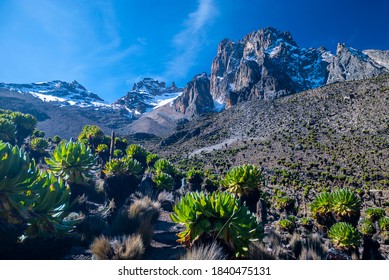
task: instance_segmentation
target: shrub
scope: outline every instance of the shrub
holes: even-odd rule
[[[45,153],[45,149],[47,149],[49,145],[48,141],[43,138],[37,137],[39,138],[34,138],[31,140],[30,147],[32,151],[37,152],[41,154]]]
[[[0,220],[3,219],[8,223],[15,224],[20,224],[30,216],[30,212],[28,207],[34,204],[37,198],[34,194],[34,190],[31,186],[34,181],[38,177],[38,173],[36,169],[35,162],[30,160],[27,154],[17,146],[12,146],[8,143],[0,142]]]
[[[85,125],[82,129],[82,130],[78,137],[78,141],[86,140],[92,147],[97,148],[97,146],[103,142],[104,138],[104,133],[101,129],[101,128],[95,125]]]
[[[56,135],[52,138],[52,142],[55,144],[59,144],[61,141],[62,140],[60,136]]]
[[[372,221],[368,219],[364,219],[360,222],[359,226],[359,229],[361,233],[365,236],[372,236],[376,231],[376,230]]]
[[[145,249],[142,238],[139,234],[135,234],[130,236],[124,236],[120,238],[110,240],[104,236],[99,237],[94,240],[90,247],[93,257],[93,259],[104,260],[135,260],[139,259],[144,255]]]
[[[196,192],[192,192],[180,198],[179,202],[174,207],[171,217],[174,222],[180,223],[186,225],[186,230],[178,234],[178,241],[189,247],[193,245],[195,241],[203,239],[220,240],[238,257],[246,254],[250,241],[262,238],[262,229],[258,223],[254,215],[249,212],[247,207],[243,205],[233,194],[226,192],[222,193],[218,192],[207,194]]]
[[[113,158],[122,158],[124,155],[123,151],[119,149],[115,149],[114,152],[113,156],[115,157]]]
[[[389,231],[389,218],[387,217],[381,217],[378,221],[378,226],[381,232],[382,231]]]
[[[357,250],[361,242],[361,235],[355,227],[348,223],[344,222],[338,222],[333,225],[328,232],[328,236],[332,244],[337,248],[343,251],[348,251]]]
[[[134,175],[133,176],[137,177],[141,174],[142,170],[142,166],[141,165],[138,161],[134,159],[129,157],[124,157],[126,158],[117,159],[113,159],[106,163],[103,171],[108,177],[125,175],[128,176]]]
[[[12,121],[4,118],[0,118],[0,141],[9,142],[10,144],[14,144],[16,139],[16,127]]]
[[[175,167],[167,160],[165,159],[160,159],[156,161],[154,165],[154,173],[156,174],[161,173],[165,173],[171,176],[174,176],[176,173]]]
[[[221,185],[226,188],[228,192],[236,194],[240,196],[243,195],[247,195],[254,190],[259,190],[260,188],[263,177],[262,176],[262,171],[253,165],[245,165],[241,166],[238,166],[231,169],[227,172],[224,179],[222,180]]]
[[[148,167],[153,168],[156,161],[157,161],[161,158],[156,154],[149,153],[151,154],[148,154],[146,158],[146,162]]]
[[[139,199],[135,199],[128,209],[128,213],[130,220],[133,220],[140,224],[145,220],[149,220],[154,223],[158,218],[160,213],[160,208],[161,206],[159,202],[151,200],[150,197],[146,196],[144,197]]]
[[[283,219],[279,221],[278,220],[278,225],[279,229],[283,231],[292,232],[294,229],[294,223],[288,219]]]
[[[131,158],[135,159],[145,167],[146,165],[146,158],[148,154],[148,152],[141,146],[137,144],[131,144],[126,150],[126,154]]]
[[[282,211],[286,211],[289,212],[293,210],[294,210],[296,201],[295,200],[294,198],[287,196],[283,196],[281,197],[277,197],[275,201],[276,208]]]
[[[87,184],[87,179],[91,178],[94,174],[93,172],[96,168],[96,158],[91,151],[89,147],[79,142],[68,141],[68,142],[60,143],[53,152],[53,157],[45,159],[49,167],[49,169],[53,171],[56,176],[59,176],[66,180],[70,183],[83,184]]]
[[[353,225],[356,226],[358,222],[360,215],[360,210],[362,202],[359,198],[355,193],[348,189],[336,189],[332,194],[331,208],[331,212],[335,215],[337,221],[345,221],[349,222]]]
[[[29,114],[25,114],[18,112],[12,112],[10,115],[12,122],[15,124],[16,128],[16,136],[17,142],[20,146],[23,143],[24,139],[33,133],[37,124],[37,121],[35,117]]]
[[[36,138],[40,137],[38,138],[43,138],[45,136],[45,132],[40,130],[35,129],[32,134],[32,137]]]
[[[173,190],[175,183],[175,182],[172,176],[166,173],[161,173],[161,172],[154,175],[152,179],[158,189],[161,190],[169,191]]]
[[[99,154],[105,154],[109,152],[109,149],[107,145],[105,144],[99,144],[96,149],[96,152]]]
[[[365,212],[366,218],[373,222],[375,222],[379,220],[381,218],[385,216],[385,212],[384,209],[380,208],[367,208]]]
[[[215,242],[214,242],[210,244],[202,244],[196,245],[189,249],[185,255],[180,258],[182,260],[223,260],[227,259],[227,256],[223,251],[222,247],[220,246]]]

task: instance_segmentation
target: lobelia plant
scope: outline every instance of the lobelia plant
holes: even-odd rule
[[[330,193],[326,192],[323,192],[318,195],[315,198],[310,205],[311,212],[313,216],[316,220],[319,225],[321,225],[325,226],[329,228],[334,222],[334,220],[331,213],[331,209],[332,197]]]
[[[222,186],[227,189],[228,192],[236,194],[248,207],[252,212],[256,212],[257,203],[260,198],[260,189],[263,179],[262,170],[253,165],[248,165],[244,164],[246,165],[234,167],[227,172],[224,178],[221,182]]]
[[[174,176],[176,172],[175,168],[168,160],[164,159],[158,159],[154,164],[154,168],[153,166],[154,173],[158,174],[159,173],[165,173],[171,175],[169,176]]]
[[[26,236],[30,238],[39,237],[54,237],[71,233],[75,225],[81,220],[81,216],[76,219],[66,219],[70,212],[70,187],[59,177],[55,177],[51,171],[43,171],[38,177],[33,184],[32,188],[35,190],[37,198],[30,208],[33,213],[27,220],[28,224],[26,231]]]
[[[233,193],[239,196],[245,195],[249,195],[252,191],[259,190],[261,185],[262,179],[263,181],[262,171],[253,165],[244,165],[242,166],[238,166],[231,169],[227,172],[224,178],[221,183],[222,186],[226,188],[228,192]]]
[[[365,212],[366,218],[373,222],[373,223],[377,221],[381,218],[385,216],[385,210],[381,208],[367,208]]]
[[[146,160],[148,153],[145,148],[137,144],[132,144],[126,148],[126,153],[130,158],[136,159],[143,167],[146,167]]]
[[[338,189],[333,192],[332,191],[331,211],[335,217],[336,221],[343,221],[351,223],[353,226],[357,226],[360,215],[360,211],[362,203],[359,197],[352,191],[348,189]]]
[[[71,183],[83,185],[87,184],[87,179],[94,177],[94,170],[96,170],[96,162],[97,158],[92,152],[88,146],[79,142],[68,141],[70,142],[66,142],[60,143],[54,151],[51,158],[45,158],[45,160],[48,165],[50,170],[56,175]]]
[[[106,163],[103,171],[108,177],[125,175],[128,176],[132,175],[138,177],[142,172],[142,166],[138,161],[134,159],[129,157],[124,157],[126,158],[114,159],[113,159]]]
[[[249,212],[248,208],[239,201],[235,195],[227,192],[214,192],[210,194],[206,194],[201,192],[191,192],[180,198],[179,202],[173,207],[173,212],[171,215],[172,220],[177,223],[184,224],[187,229],[178,234],[178,242],[182,243],[189,248],[198,240],[219,240],[223,242],[236,257],[241,257],[247,254],[250,242],[263,238],[263,232],[261,227],[253,214]]]
[[[343,222],[338,222],[333,225],[328,232],[328,236],[332,244],[339,250],[347,252],[351,252],[357,250],[361,242],[361,235],[357,229],[349,223]]]
[[[56,177],[50,172],[44,172],[40,173],[36,167],[35,162],[30,160],[27,154],[16,146],[13,147],[7,143],[0,142],[0,224],[2,221],[11,224],[17,224],[26,228],[25,235],[29,238],[54,236],[69,233],[78,220],[66,220],[69,208],[69,199],[70,193],[69,189],[61,179]]]
[[[0,220],[3,219],[8,223],[13,224],[19,224],[31,216],[29,206],[35,202],[37,198],[34,194],[33,183],[38,175],[36,168],[35,161],[31,161],[27,154],[17,146],[12,146],[8,143],[0,142]]]
[[[89,145],[96,149],[98,145],[102,143],[104,139],[104,133],[101,129],[101,128],[95,125],[85,125],[82,129],[82,130],[78,137],[78,141],[86,140],[87,141]]]
[[[16,127],[12,121],[8,119],[0,117],[0,141],[9,142],[10,144],[14,144],[16,139]]]

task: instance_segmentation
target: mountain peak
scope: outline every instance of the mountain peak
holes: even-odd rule
[[[288,31],[282,32],[272,27],[268,27],[248,34],[241,40],[236,42],[226,39],[220,42],[217,55],[212,63],[210,91],[215,101],[225,104],[227,108],[239,102],[255,99],[273,99],[315,88],[338,81],[352,80],[376,76],[389,71],[389,52],[369,51],[365,52],[357,50],[344,44],[338,44],[336,56],[323,47],[317,48],[300,48]]]
[[[170,102],[183,92],[183,89],[176,86],[174,82],[172,82],[171,87],[166,87],[166,82],[160,82],[155,79],[147,77],[138,82],[134,83],[131,91],[127,93],[127,95],[117,100],[113,104],[116,106],[125,108],[129,112],[133,115],[137,117],[146,112],[148,112],[154,108],[158,107]]]

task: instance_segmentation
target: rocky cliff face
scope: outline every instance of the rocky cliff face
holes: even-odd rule
[[[339,44],[336,55],[334,55],[323,47],[319,48],[299,48],[289,32],[282,32],[272,28],[267,28],[249,34],[241,40],[236,42],[226,39],[221,42],[218,47],[218,52],[212,64],[210,82],[210,90],[213,98],[220,103],[224,103],[227,108],[239,102],[255,99],[262,99],[269,100],[314,88],[338,81],[353,80],[380,75],[389,71],[389,52],[372,50],[360,52],[343,44]]]
[[[188,83],[181,96],[178,97],[174,102],[174,106],[177,112],[184,114],[190,117],[207,112],[212,111],[214,106],[212,97],[210,93],[210,81],[208,76],[205,72],[197,75]]]
[[[131,113],[134,117],[138,117],[143,113],[151,111],[152,109],[170,102],[183,92],[183,88],[177,88],[174,81],[170,87],[166,87],[165,82],[160,82],[154,79],[150,78],[144,78],[141,82],[135,83],[131,91],[127,93],[127,95],[119,99],[112,104],[112,105],[124,108]]]
[[[337,48],[336,55],[332,60],[328,68],[329,75],[328,78],[327,83],[331,83],[339,81],[357,80],[365,78],[373,77],[388,72],[388,69],[384,65],[388,66],[389,62],[388,57],[378,55],[380,53],[376,51],[368,51],[366,54],[348,46],[344,44],[338,44]],[[375,59],[371,58],[368,54],[370,53],[371,57],[375,57]],[[379,64],[378,60],[385,65]]]

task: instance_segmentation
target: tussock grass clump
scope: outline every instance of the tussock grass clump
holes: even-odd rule
[[[102,236],[96,238],[91,245],[90,248],[91,251],[94,259],[101,260],[107,260],[112,259],[114,255],[114,251],[110,243],[108,238],[104,236]]]
[[[140,224],[145,220],[151,220],[149,221],[154,222],[158,219],[160,212],[160,206],[161,208],[160,202],[156,201],[153,201],[150,197],[146,196],[145,197],[137,199],[135,199],[128,209],[128,215],[131,221],[132,220],[137,222]]]
[[[134,260],[139,259],[143,256],[145,252],[145,248],[141,234],[135,234],[128,236],[124,236],[120,238],[111,239],[111,240],[104,236],[99,237],[94,240],[90,247],[92,254],[92,259],[103,260]]]
[[[153,201],[150,197],[146,196],[141,198],[135,199],[128,209],[128,217],[131,224],[133,224],[137,231],[142,237],[145,245],[150,244],[154,233],[154,229],[153,225],[156,221],[160,215],[161,205],[158,201]]]
[[[198,244],[190,248],[185,255],[180,258],[182,260],[223,260],[227,259],[227,255],[219,244],[215,242],[208,244]]]

